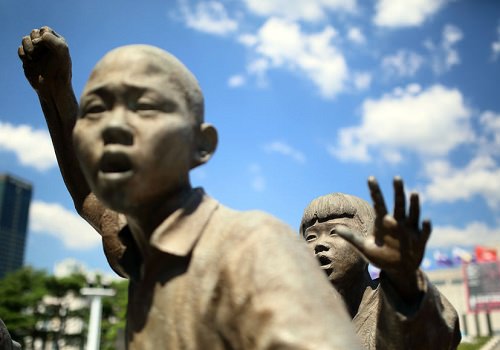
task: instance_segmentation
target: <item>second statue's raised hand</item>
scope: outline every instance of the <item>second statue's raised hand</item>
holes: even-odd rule
[[[417,193],[411,193],[408,214],[406,210],[406,200],[403,182],[400,177],[395,177],[393,182],[394,186],[394,210],[392,216],[388,213],[383,196],[377,181],[374,177],[369,177],[368,182],[376,216],[372,234],[367,237],[354,233],[345,226],[337,228],[337,234],[353,244],[368,261],[381,269],[404,299],[413,300],[419,293],[417,275],[417,271],[422,261],[426,244],[431,232],[431,222],[425,219],[420,227],[420,210],[419,197]]]

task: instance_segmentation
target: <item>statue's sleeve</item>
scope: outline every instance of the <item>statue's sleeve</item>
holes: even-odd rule
[[[1,319],[0,320],[0,350],[16,350],[21,349],[20,344],[12,340],[8,330],[7,328]]]
[[[335,291],[319,268],[315,259],[304,243],[290,228],[274,219],[254,217],[251,229],[245,227],[236,229],[247,231],[241,235],[246,237],[226,256],[222,277],[223,285],[216,319],[220,327],[222,335],[232,348],[261,350],[266,349],[297,349],[306,350],[361,349],[346,310],[340,297]]]
[[[458,316],[456,311],[451,304],[428,279],[420,269],[419,276],[424,292],[420,304],[411,310],[401,306],[405,303],[400,299],[388,280],[382,274],[380,280],[380,309],[377,322],[377,349],[406,349],[425,350],[430,349],[441,350],[456,349],[461,339]]]

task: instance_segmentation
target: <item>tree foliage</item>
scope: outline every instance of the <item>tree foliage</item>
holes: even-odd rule
[[[0,281],[0,317],[7,326],[12,338],[21,343],[23,349],[31,349],[36,338],[44,344],[48,342],[53,344],[53,348],[57,350],[60,346],[72,345],[78,348],[83,348],[87,334],[87,325],[89,317],[89,308],[85,298],[80,295],[80,290],[87,285],[86,275],[80,274],[74,274],[64,277],[57,277],[49,275],[43,270],[37,270],[30,267],[26,267],[9,274]],[[125,317],[127,302],[127,292],[128,284],[126,280],[112,282],[110,287],[116,291],[116,296],[112,298],[103,298],[101,349],[115,349],[118,337],[123,337],[123,331],[125,327]],[[83,326],[79,332],[66,332],[66,322],[76,319],[81,319]],[[75,306],[75,300],[80,300],[80,306]]]
[[[36,331],[37,316],[36,311],[44,295],[49,294],[45,282],[49,276],[43,271],[37,270],[27,267],[6,275],[0,282],[0,317],[7,326],[12,338],[22,343],[24,338],[28,336],[32,336]]]
[[[103,299],[102,329],[101,344],[101,350],[113,350],[117,348],[117,340],[124,340],[124,335],[128,296],[128,280],[120,280],[112,283],[110,287],[115,290],[116,294],[113,298],[107,298]]]

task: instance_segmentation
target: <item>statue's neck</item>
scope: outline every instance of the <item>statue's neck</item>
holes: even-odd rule
[[[126,214],[128,224],[134,238],[143,256],[145,256],[149,249],[149,241],[151,236],[158,226],[172,214],[183,206],[194,190],[190,185],[186,185],[186,186],[171,194],[167,198],[163,198],[155,202],[148,203],[147,205],[142,205],[138,207]]]
[[[352,279],[349,285],[344,284],[340,285],[333,284],[336,289],[342,297],[345,303],[351,318],[354,318],[358,312],[361,303],[365,294],[375,288],[375,284],[372,280],[369,274],[368,270],[365,270],[363,278]]]

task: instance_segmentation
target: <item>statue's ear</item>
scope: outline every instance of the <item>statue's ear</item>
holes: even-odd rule
[[[197,138],[197,147],[195,151],[192,168],[205,163],[209,160],[215,151],[217,146],[218,140],[218,136],[217,131],[213,125],[206,123],[202,123],[199,127]]]

